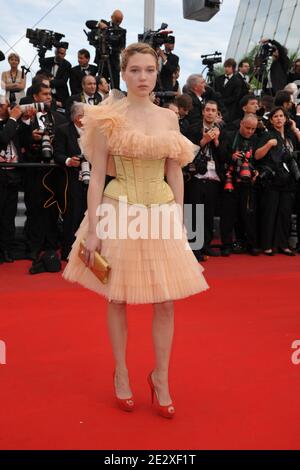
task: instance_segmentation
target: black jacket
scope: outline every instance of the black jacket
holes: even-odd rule
[[[9,143],[12,141],[16,149],[18,157],[18,162],[22,163],[23,157],[21,147],[21,141],[18,130],[19,126],[18,122],[17,122],[12,119],[8,119],[7,121],[0,121],[0,151],[4,150],[5,151]],[[0,166],[0,175],[5,175],[15,182],[20,182],[21,174],[16,167],[12,170],[6,171],[3,167],[3,170]]]
[[[226,109],[225,115],[223,116],[225,121],[229,122],[237,118],[238,118],[239,103],[242,85],[240,80],[235,73],[228,82],[224,86],[225,79],[225,75],[217,76],[215,83],[215,87],[216,91],[220,93],[222,97],[222,101]]]
[[[22,144],[25,149],[25,153],[24,160],[31,162],[41,162],[41,145],[39,142],[35,142],[32,138],[32,134],[33,130],[38,129],[39,125],[37,118],[35,117],[33,121],[28,125],[21,123],[22,128],[22,132],[23,140]],[[55,141],[57,129],[60,125],[64,124],[66,121],[65,117],[59,112],[55,111],[51,112],[52,118],[54,125],[54,139],[53,146]]]
[[[288,73],[290,66],[290,61],[287,52],[286,48],[276,41],[274,40],[270,40],[270,43],[276,47],[279,53],[279,59],[273,61],[271,66],[270,71],[272,86],[272,94],[275,95],[278,91],[283,89],[287,85],[288,81]]]
[[[171,52],[167,55],[167,61],[165,65],[163,65],[160,74],[160,84],[163,91],[173,91],[173,74],[176,70],[179,64],[179,57]]]
[[[205,91],[201,98],[201,101],[193,91],[188,92],[192,99],[192,104],[193,106],[186,118],[189,123],[189,129],[187,132],[186,137],[190,139],[194,144],[198,145],[202,137],[203,117],[202,113],[204,104],[210,100],[216,101],[222,114],[223,114],[224,108],[222,105],[220,98],[221,95],[215,92],[211,87],[207,86]]]
[[[78,140],[79,136],[76,128],[73,122],[65,123],[57,127],[55,142],[54,145],[54,160],[58,163],[64,166],[67,159],[72,157],[81,155],[81,151],[78,144]],[[71,167],[67,170],[73,170],[78,173],[78,169],[74,167]]]
[[[51,81],[51,88],[56,90],[56,99],[64,105],[69,95],[67,83],[70,77],[71,65],[67,60],[63,59],[59,66],[57,70],[56,75]],[[47,72],[45,73],[52,74],[52,68],[54,65],[54,56],[49,58],[45,58],[40,60],[40,64],[42,71]]]
[[[78,64],[78,66],[73,67],[70,72],[70,84],[71,94],[73,95],[81,93],[82,89],[81,83],[83,78],[87,73],[84,70],[83,72],[81,68]],[[91,75],[96,76],[97,72],[97,68],[95,65],[89,64],[87,70],[89,75]]]
[[[73,95],[67,99],[65,110],[66,108],[66,116],[69,120],[70,117],[70,114],[71,108],[74,102],[80,102],[86,104],[85,95],[82,93],[78,93],[80,94]],[[94,96],[94,105],[98,105],[102,100],[102,98],[101,96],[97,91]]]

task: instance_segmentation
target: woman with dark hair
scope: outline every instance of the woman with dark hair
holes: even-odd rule
[[[297,174],[297,163],[292,154],[298,147],[300,139],[300,132],[297,128],[294,121],[290,120],[285,110],[281,107],[276,107],[269,113],[269,131],[262,136],[255,154],[255,159],[259,161],[258,166],[260,170],[260,176],[263,186],[261,197],[261,247],[266,255],[272,256],[277,248],[282,253],[289,256],[294,256],[295,254],[289,247],[289,239],[291,219],[295,195]]]

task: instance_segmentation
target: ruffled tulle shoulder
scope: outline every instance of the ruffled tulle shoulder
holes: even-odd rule
[[[125,126],[126,116],[125,110],[127,105],[124,95],[116,90],[111,96],[103,101],[97,106],[84,105],[84,115],[82,119],[83,129],[80,141],[83,153],[88,161],[92,164],[99,155],[103,146],[109,148],[110,141],[113,131],[121,128]],[[112,166],[112,161],[107,165]]]
[[[195,146],[176,129],[169,130],[165,129],[154,135],[148,135],[134,128],[128,122],[127,118],[128,101],[121,92],[114,94],[97,106],[84,105],[84,116],[82,120],[83,126],[83,133],[81,139],[81,143],[85,157],[92,163],[99,155],[101,146],[106,145],[110,156],[117,155],[133,157],[143,159],[158,159],[169,158],[177,160],[181,166],[185,166],[194,159],[194,150]],[[108,174],[114,175],[113,163],[111,156],[108,160]]]
[[[179,130],[167,130],[161,133],[154,135],[146,135],[135,130],[127,129],[123,139],[114,133],[112,135],[110,146],[112,154],[130,156],[142,159],[150,159],[148,160],[166,158],[175,159],[182,167],[193,161],[195,154],[195,145],[181,134]]]

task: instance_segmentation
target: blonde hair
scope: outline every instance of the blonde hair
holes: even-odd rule
[[[121,70],[124,71],[126,70],[130,57],[138,53],[143,54],[148,54],[152,55],[155,60],[156,66],[158,69],[158,57],[156,52],[155,51],[149,44],[139,42],[141,43],[134,43],[130,45],[124,49],[121,55]]]
[[[18,60],[19,63],[20,61],[20,56],[16,53],[12,52],[14,53],[9,54],[8,59],[7,57],[8,62],[11,58],[14,58]]]

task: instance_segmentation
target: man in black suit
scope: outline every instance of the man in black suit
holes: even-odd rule
[[[225,74],[218,76],[215,81],[215,87],[216,91],[220,93],[222,98],[222,101],[226,109],[226,113],[223,117],[226,122],[230,122],[238,118],[238,112],[239,100],[241,92],[241,82],[235,73],[236,69],[236,63],[234,59],[228,58],[224,64]]]
[[[250,68],[250,66],[248,62],[244,60],[243,60],[239,63],[238,68],[237,78],[240,80],[241,85],[241,89],[239,101],[246,95],[248,95],[250,90],[250,86],[248,81],[249,77],[248,76]]]
[[[120,54],[126,46],[126,30],[120,26],[123,20],[123,14],[120,10],[116,10],[112,14],[109,22],[103,19],[98,22],[96,21],[87,21],[86,26],[90,29],[96,29],[98,28],[104,32],[109,39],[109,44],[112,48],[109,58],[112,73],[112,77],[109,76],[108,68],[106,63],[104,63],[104,67],[98,71],[109,81],[111,89],[112,88],[120,89]],[[101,61],[101,57],[99,55],[99,50],[97,50],[94,62],[98,67]]]
[[[72,68],[70,72],[70,87],[72,96],[73,95],[82,93],[82,79],[87,75],[91,75],[96,76],[97,72],[97,66],[90,64],[89,65],[90,55],[89,51],[85,49],[78,50],[78,65]]]
[[[68,100],[66,104],[66,117],[70,120],[70,111],[72,106],[74,102],[79,102],[91,105],[98,105],[102,100],[101,95],[96,91],[97,87],[96,81],[96,77],[89,75],[85,75],[82,80],[82,92],[78,94],[71,96]]]
[[[13,256],[12,251],[15,232],[15,219],[17,211],[18,193],[19,185],[21,181],[21,175],[16,167],[0,167],[0,263],[4,262],[13,263]],[[17,162],[21,160],[21,148],[18,137],[18,120],[22,114],[21,109],[17,106],[10,110],[8,102],[4,96],[0,96],[0,162],[4,163]]]
[[[82,124],[80,123],[84,113],[82,103],[75,103],[71,109],[71,122],[61,125],[57,130],[54,148],[54,157],[55,161],[63,166],[67,170],[68,178],[67,203],[66,211],[63,215],[63,235],[61,257],[66,260],[75,239],[75,234],[82,220],[87,207],[87,193],[88,185],[83,182],[81,178],[81,164],[82,160],[81,156],[80,139]]]
[[[63,47],[58,47],[55,51],[55,56],[47,58],[41,58],[40,61],[41,70],[53,77],[50,83],[53,97],[56,102],[57,107],[64,107],[67,99],[69,95],[67,83],[70,77],[71,65],[65,58],[66,53],[66,49]]]
[[[201,74],[193,74],[188,77],[187,81],[185,86],[186,92],[192,99],[192,108],[189,112],[186,118],[189,123],[189,130],[186,136],[195,144],[198,145],[202,137],[203,121],[203,114],[202,116],[203,107],[207,101],[212,100],[217,102],[219,111],[222,106],[220,102],[220,95],[216,93],[212,88],[207,85],[205,80]]]
[[[173,53],[174,48],[175,44],[175,36],[168,36],[166,42],[164,43],[165,51],[159,48],[157,52],[162,62],[162,67],[159,76],[159,84],[163,92],[164,91],[173,91],[173,75],[178,68],[179,64],[179,57]]]
[[[46,209],[43,205],[50,199],[51,195],[46,186],[50,187],[55,190],[55,183],[49,179],[55,180],[55,170],[51,169],[51,174],[47,175],[50,171],[49,168],[29,168],[25,170],[24,181],[24,197],[27,217],[26,230],[30,252],[30,256],[33,260],[37,259],[42,250],[56,250],[58,246],[58,234],[57,230],[58,212],[58,208],[55,203]],[[57,127],[66,122],[64,116],[60,113],[53,111],[45,113],[38,112],[33,119],[23,123],[22,133],[23,135],[23,145],[25,149],[24,161],[41,163],[43,159],[42,146],[42,139],[47,121],[52,123],[52,132],[54,135],[54,140]],[[50,88],[40,82],[33,88],[33,98],[36,103],[41,102],[51,103],[52,97]]]

